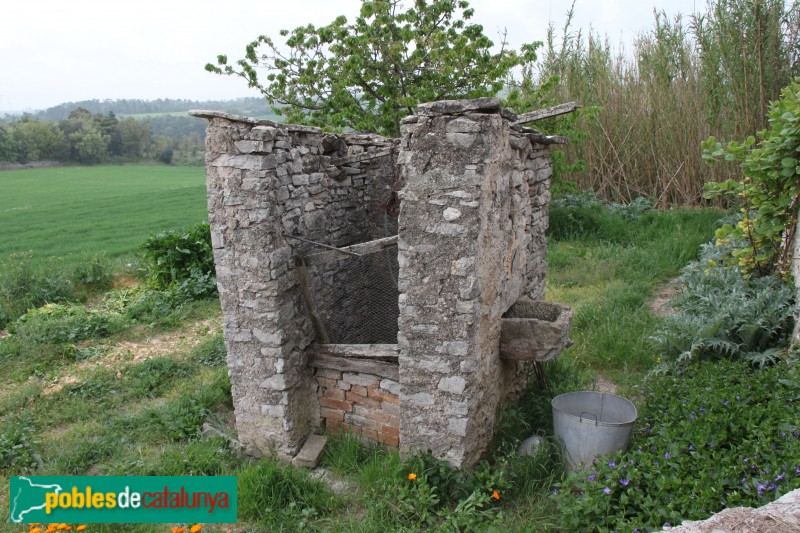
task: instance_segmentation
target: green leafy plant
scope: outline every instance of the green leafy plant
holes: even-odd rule
[[[732,263],[742,268],[745,273],[765,274],[775,272],[785,276],[789,270],[800,198],[800,77],[782,91],[780,99],[769,105],[769,128],[758,133],[758,141],[752,136],[741,143],[733,141],[724,146],[713,137],[702,143],[704,159],[711,165],[721,160],[739,161],[745,175],[739,180],[730,179],[720,183],[707,185],[707,197],[727,196],[741,201],[743,217],[736,225],[725,225],[717,231],[718,243],[735,242],[740,244],[732,253]]]
[[[72,297],[75,287],[72,280],[60,273],[61,269],[55,264],[50,264],[46,266],[35,266],[31,252],[24,252],[10,255],[8,259],[0,262],[0,328],[17,319],[30,309],[38,307],[47,303],[57,303],[67,301]]]
[[[467,23],[474,13],[465,0],[414,0],[405,10],[398,0],[363,0],[359,16],[351,24],[341,15],[328,25],[316,27],[311,24],[279,32],[286,40],[285,49],[263,34],[247,46],[245,57],[230,65],[226,56],[218,56],[216,65],[208,64],[205,69],[215,73],[239,76],[267,97],[275,112],[286,116],[288,122],[374,132],[391,136],[398,136],[400,119],[412,113],[419,103],[451,98],[494,96],[503,88],[506,77],[515,66],[534,60],[537,43],[523,45],[519,54],[502,46],[497,54],[492,52],[493,42],[484,34],[481,25]],[[267,68],[266,78],[259,77],[258,68]]]
[[[14,325],[15,334],[21,341],[39,344],[51,344],[56,345],[79,342],[86,339],[103,337],[109,335],[115,328],[120,317],[102,311],[88,310],[83,305],[67,304],[48,304],[42,307],[30,310],[17,321]]]
[[[147,265],[148,279],[154,288],[162,289],[175,285],[181,287],[190,296],[208,296],[216,290],[215,272],[209,224],[201,223],[181,231],[169,231],[161,233],[146,240],[142,247]]]
[[[796,362],[778,364],[763,370],[755,370],[747,363],[723,360],[696,364],[686,368],[675,366],[650,378],[645,388],[645,403],[629,450],[597,458],[588,472],[573,474],[557,488],[555,496],[564,528],[573,531],[647,531],[667,524],[676,525],[685,520],[703,519],[728,507],[763,505],[800,486],[800,446],[798,388],[800,375]]]
[[[652,338],[656,351],[662,355],[683,360],[721,358],[742,359],[762,366],[779,358],[782,353],[780,347],[786,344],[793,321],[794,293],[778,277],[745,278],[738,268],[727,268],[721,265],[728,253],[722,248],[708,244],[702,247],[700,260],[688,264],[676,282],[682,287],[671,303],[679,311],[667,317]]]

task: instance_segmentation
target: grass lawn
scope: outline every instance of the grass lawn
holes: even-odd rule
[[[499,428],[494,454],[475,470],[450,473],[431,458],[403,462],[395,451],[361,445],[352,439],[339,437],[329,444],[323,463],[346,487],[337,493],[305,472],[265,459],[255,461],[227,447],[222,439],[201,439],[200,428],[205,420],[224,430],[230,422],[230,397],[216,301],[188,305],[170,321],[124,324],[109,337],[89,339],[66,351],[60,346],[18,344],[26,339],[0,340],[0,361],[7,370],[0,381],[0,440],[12,449],[2,457],[0,474],[233,475],[239,476],[239,522],[232,531],[376,531],[419,530],[435,525],[443,530],[483,530],[493,524],[504,530],[563,531],[562,519],[549,493],[564,474],[555,453],[537,455],[534,461],[511,454],[521,438],[552,427],[548,394],[535,390],[521,405],[509,408]],[[570,335],[577,343],[557,360],[546,365],[553,394],[590,386],[599,373],[629,393],[655,363],[655,354],[646,341],[660,322],[647,305],[656,287],[673,278],[686,262],[696,257],[699,244],[710,239],[719,211],[697,210],[650,212],[630,220],[603,209],[556,209],[552,209],[547,299],[572,305],[577,314]],[[38,226],[78,226],[69,221],[92,217],[100,227],[106,224],[99,214],[79,214],[84,196],[106,204],[105,217],[120,222],[112,225],[130,243],[122,247],[115,232],[88,240],[85,252],[107,251],[113,257],[133,252],[147,234],[173,225],[184,225],[202,218],[204,195],[200,169],[102,167],[94,169],[49,169],[51,181],[65,180],[61,195],[41,185],[18,220],[34,220]],[[4,205],[24,205],[22,179],[44,171],[0,174],[0,178],[16,185],[16,201],[3,197]],[[91,526],[90,531],[169,531],[171,526]],[[20,249],[34,248],[37,254],[51,236],[41,228],[33,242],[20,239]],[[7,481],[0,478],[0,515],[7,510]],[[148,353],[147,344],[155,336],[164,349]],[[499,489],[500,501],[492,500],[490,488]],[[409,472],[418,474],[418,483],[409,483]],[[59,222],[54,212],[71,213]],[[208,524],[203,531],[225,530]],[[123,298],[111,292],[105,299]],[[105,186],[111,179],[120,186]]]
[[[92,166],[16,170],[0,172],[0,253],[0,260],[16,252],[32,251],[34,259],[39,260],[48,257],[63,257],[65,263],[78,263],[88,256],[103,254],[118,264],[129,258],[149,235],[168,229],[185,227],[207,219],[206,191],[204,169],[198,167],[138,166]]]

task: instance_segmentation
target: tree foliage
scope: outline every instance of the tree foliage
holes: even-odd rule
[[[724,146],[713,137],[703,143],[704,157],[711,165],[720,160],[739,161],[743,170],[743,177],[707,185],[709,197],[724,195],[742,201],[743,218],[735,225],[725,225],[717,231],[718,242],[738,244],[733,253],[734,260],[745,272],[763,274],[775,271],[787,274],[800,202],[800,78],[795,78],[793,82],[783,90],[780,99],[769,104],[769,128],[758,133],[759,142],[752,135],[741,143],[733,141]]]
[[[399,0],[363,0],[359,16],[351,23],[342,15],[326,26],[309,25],[279,32],[286,39],[284,48],[264,34],[246,46],[246,56],[231,65],[225,55],[218,56],[216,65],[208,63],[205,68],[214,73],[240,76],[264,94],[276,113],[285,115],[289,122],[375,132],[391,136],[398,135],[400,119],[413,112],[419,103],[449,98],[491,96],[501,91],[510,70],[522,63],[534,61],[537,43],[523,45],[519,53],[508,49],[504,42],[496,53],[492,51],[494,44],[484,33],[481,25],[468,23],[474,12],[464,0],[416,0],[404,11]],[[260,77],[259,66],[266,69],[266,76]]]

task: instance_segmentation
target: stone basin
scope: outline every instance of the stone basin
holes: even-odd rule
[[[570,307],[558,303],[520,299],[502,316],[501,323],[500,354],[501,359],[540,361],[548,361],[558,356],[564,348],[569,346],[573,343],[568,337],[569,328],[574,314]]]

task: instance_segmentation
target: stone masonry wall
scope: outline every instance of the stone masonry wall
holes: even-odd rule
[[[354,145],[347,144],[347,136],[329,135],[316,128],[284,125],[214,112],[198,112],[194,115],[209,119],[206,147],[208,205],[220,297],[225,319],[225,337],[239,439],[246,445],[287,457],[294,455],[310,432],[320,424],[316,386],[304,350],[316,337],[298,286],[298,274],[293,257],[309,254],[313,246],[287,237],[287,233],[338,247],[371,239],[374,225],[368,218],[375,215],[381,196],[389,196],[393,142],[375,136],[353,136]],[[383,157],[359,160],[367,152],[386,151]]]
[[[499,359],[500,316],[523,295],[542,297],[548,174],[542,164],[543,147],[534,146],[521,128],[511,125],[513,117],[501,110],[496,98],[467,101],[444,101],[419,106],[419,115],[404,120],[399,157],[404,181],[399,222],[400,308],[399,331],[401,399],[401,447],[407,450],[429,450],[455,465],[474,464],[488,448],[499,403],[509,392],[521,387],[520,365]]]

